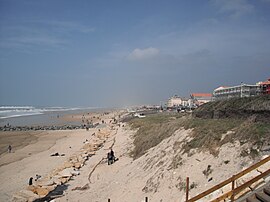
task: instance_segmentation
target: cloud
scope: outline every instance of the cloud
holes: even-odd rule
[[[56,31],[73,32],[90,33],[95,31],[96,29],[96,28],[84,25],[80,23],[69,21],[36,21],[36,23],[39,23],[44,24],[48,26],[52,29]]]
[[[159,49],[151,47],[143,49],[141,49],[137,48],[132,51],[128,56],[127,58],[130,60],[143,60],[152,58],[157,56],[158,54],[159,56]]]
[[[237,18],[244,15],[251,13],[254,11],[254,6],[251,4],[246,1],[248,0],[213,0],[214,4],[219,7],[219,12],[223,13],[227,13],[233,18]]]
[[[71,21],[39,21],[32,20],[28,21],[24,21],[19,24],[8,24],[2,23],[0,28],[1,30],[0,44],[0,48],[7,49],[12,49],[18,51],[17,47],[18,48],[27,50],[31,52],[31,50],[37,47],[41,50],[52,50],[58,47],[59,48],[63,47],[69,43],[73,39],[72,35],[77,34],[86,34],[94,32],[95,28]]]

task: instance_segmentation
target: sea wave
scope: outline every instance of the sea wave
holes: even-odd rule
[[[31,113],[25,114],[27,113],[23,114],[19,114],[6,116],[2,117],[0,115],[0,119],[12,118],[17,117],[28,116],[35,115],[39,115],[44,113]]]
[[[44,114],[46,112],[53,112],[68,111],[77,110],[81,108],[74,108],[56,107],[42,107],[38,108],[31,106],[0,106],[0,119],[25,116],[36,115]]]

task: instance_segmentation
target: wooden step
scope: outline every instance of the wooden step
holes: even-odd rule
[[[267,193],[265,194],[270,195],[270,187],[267,187],[263,189],[264,193]]]
[[[264,202],[270,202],[270,196],[264,193],[260,192],[261,193],[255,193],[255,196],[259,199]]]
[[[253,196],[247,198],[246,201],[247,202],[261,202],[259,199],[255,198],[254,194]]]

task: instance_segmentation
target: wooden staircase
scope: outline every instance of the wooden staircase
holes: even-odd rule
[[[257,193],[255,193],[246,199],[245,202],[270,202],[270,186],[265,187],[262,191],[261,191]]]
[[[236,201],[235,199],[236,195],[241,193],[241,191],[242,191],[260,180],[270,175],[270,168],[253,178],[249,180],[237,187],[236,186],[236,180],[249,173],[268,162],[270,162],[270,155],[262,160],[231,177],[224,181],[205,191],[192,198],[189,199],[189,178],[187,178],[186,198],[186,202],[195,202],[214,192],[215,191],[219,190],[225,186],[229,184],[231,184],[231,190],[214,199],[211,200],[211,202],[228,201]],[[267,185],[261,190],[255,193],[251,193],[253,194],[247,198],[244,199],[243,202],[270,202],[270,185]]]

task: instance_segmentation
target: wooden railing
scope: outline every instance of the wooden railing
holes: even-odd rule
[[[204,197],[221,188],[230,183],[232,184],[232,190],[211,201],[212,202],[217,202],[223,200],[227,198],[231,198],[231,201],[234,201],[234,196],[239,193],[244,189],[248,187],[252,184],[260,179],[269,175],[270,173],[270,168],[266,171],[257,176],[241,185],[239,187],[235,188],[235,181],[241,177],[252,171],[269,161],[270,161],[270,156],[268,156],[268,157],[255,164],[244,170],[226,180],[205,191],[194,197],[188,200],[189,188],[187,185],[186,196],[186,202],[194,202]]]

